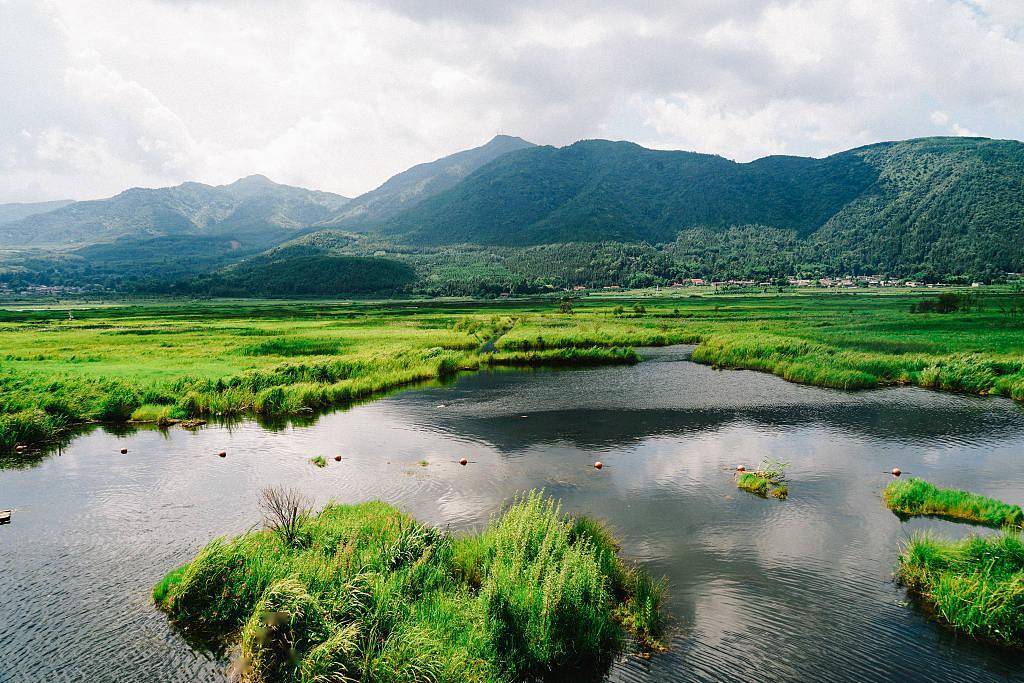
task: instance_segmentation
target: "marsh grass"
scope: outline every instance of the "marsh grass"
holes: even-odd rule
[[[192,562],[167,574],[153,589],[154,602],[182,627],[241,642],[242,679],[251,683],[275,681],[413,681],[494,683],[557,676],[576,679],[599,677],[633,633],[640,642],[656,642],[662,626],[661,606],[665,586],[619,560],[616,543],[601,525],[565,516],[555,501],[536,491],[518,498],[480,533],[459,538],[423,525],[383,503],[327,506],[317,515],[303,518],[292,543],[269,531],[253,531],[236,538],[212,540]]]
[[[896,513],[905,516],[928,515],[994,527],[1011,526],[1021,527],[1024,523],[1024,512],[1020,506],[1009,504],[999,500],[957,489],[941,488],[919,478],[892,481],[883,491],[883,498],[887,506]]]
[[[763,460],[755,471],[740,473],[736,479],[736,488],[764,497],[770,496],[782,500],[788,498],[788,484],[785,477],[785,468],[787,464],[780,461],[770,460]]]
[[[966,635],[1019,647],[1024,645],[1024,548],[1019,531],[1006,531],[991,537],[972,536],[959,541],[942,540],[927,534],[918,534],[911,539],[900,556],[897,577],[901,583],[924,598],[939,619]]]
[[[336,355],[342,346],[338,340],[324,339],[279,337],[243,347],[240,350],[243,355],[256,356],[280,356],[284,357],[299,356]]]
[[[261,417],[299,416],[480,367],[553,365],[566,367],[637,362],[631,347],[694,343],[693,360],[720,368],[741,368],[773,373],[787,380],[846,390],[905,384],[940,390],[1001,395],[1024,401],[1024,338],[1021,318],[1004,313],[1016,306],[1016,293],[985,292],[991,305],[986,312],[962,311],[952,315],[908,315],[907,308],[919,295],[891,293],[789,293],[776,296],[744,295],[582,298],[575,301],[572,317],[552,312],[551,299],[499,302],[469,301],[343,302],[152,302],[141,305],[80,308],[69,322],[66,309],[0,310],[0,430],[0,449],[47,441],[89,422],[127,422],[135,411],[163,410],[147,406],[172,406],[187,417],[228,416],[253,413]],[[612,314],[639,305],[649,312],[643,316]]]

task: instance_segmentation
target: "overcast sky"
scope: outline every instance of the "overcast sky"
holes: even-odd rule
[[[1024,138],[1024,1],[1018,0],[667,0],[470,2],[243,0],[0,0],[0,202],[109,196],[130,186],[161,186],[192,180],[219,184],[260,172],[278,181],[356,196],[410,165],[481,144],[497,133],[518,135],[537,143],[563,145],[584,138],[629,139],[651,147],[712,152],[741,161],[778,153],[821,156],[872,141],[930,135],[973,135]]]

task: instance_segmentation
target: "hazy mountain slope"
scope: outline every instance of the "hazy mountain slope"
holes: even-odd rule
[[[107,241],[126,236],[136,239],[172,235],[229,233],[240,229],[250,233],[280,233],[283,239],[290,230],[310,225],[336,213],[349,200],[340,195],[277,184],[262,176],[249,176],[228,185],[212,186],[192,182],[173,187],[152,189],[132,188],[109,199],[77,202],[56,210],[0,225],[0,245],[65,246]]]
[[[14,203],[0,204],[0,224],[16,221],[30,216],[47,212],[58,209],[73,203],[73,200],[56,200],[51,201],[28,203]]]
[[[430,199],[388,222],[382,230],[412,243],[437,244],[467,242],[483,244],[527,244],[606,240],[668,242],[686,227],[736,225],[758,223],[792,229],[804,235],[814,230],[875,181],[878,172],[858,157],[838,155],[821,160],[792,157],[770,157],[742,165],[717,156],[685,152],[648,150],[632,143],[589,140],[562,148],[542,147],[511,153],[485,166],[451,190]]]
[[[337,215],[323,222],[323,226],[365,229],[375,226],[388,219],[430,197],[453,187],[475,170],[499,157],[516,150],[533,147],[533,144],[517,137],[498,135],[483,146],[459,152],[432,162],[417,165],[392,177],[379,187],[354,199]]]

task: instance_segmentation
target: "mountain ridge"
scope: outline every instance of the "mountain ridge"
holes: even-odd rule
[[[493,160],[513,151],[534,147],[532,143],[518,137],[499,134],[483,145],[460,151],[433,161],[417,164],[392,176],[378,187],[353,199],[339,214],[319,223],[317,227],[369,229],[428,198],[453,187],[469,174]]]
[[[0,244],[7,246],[64,247],[111,241],[122,237],[139,238],[239,230],[249,233],[286,233],[312,224],[340,210],[350,199],[332,193],[295,187],[276,183],[261,175],[250,175],[225,185],[209,185],[192,181],[161,188],[131,187],[110,198],[75,202],[48,212],[33,215],[0,225]]]

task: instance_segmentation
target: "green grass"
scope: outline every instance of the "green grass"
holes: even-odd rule
[[[634,636],[651,643],[661,634],[663,585],[621,561],[615,540],[596,522],[566,517],[554,501],[536,492],[520,497],[481,532],[460,538],[421,524],[386,504],[331,505],[303,521],[291,545],[270,531],[254,531],[230,540],[214,539],[190,563],[169,573],[153,590],[154,602],[182,627],[224,641],[240,640],[244,680],[254,683],[274,681],[361,681],[510,682],[555,674],[575,680],[598,677]]]
[[[926,481],[916,478],[892,481],[883,492],[883,498],[888,508],[901,515],[928,515],[985,525],[993,527],[1014,526],[1020,527],[1024,522],[1024,512],[1019,505],[1012,505],[995,499],[956,489],[940,488]]]
[[[770,460],[764,460],[754,472],[741,472],[736,479],[736,487],[762,497],[770,496],[782,500],[788,498],[788,484],[785,478],[785,471],[786,463]]]
[[[72,321],[66,306],[0,311],[0,449],[52,439],[80,424],[98,421],[124,422],[134,414],[202,417],[254,413],[267,416],[304,414],[422,382],[491,366],[577,366],[636,363],[635,346],[696,343],[692,359],[717,367],[770,371],[786,380],[842,389],[859,389],[906,384],[941,390],[1024,398],[1024,322],[1018,293],[996,288],[982,290],[982,308],[950,314],[908,314],[910,306],[934,293],[797,291],[778,294],[719,294],[683,292],[658,297],[634,293],[576,299],[571,316],[558,312],[558,298],[499,301],[291,302],[256,301],[148,302],[136,305],[76,306]],[[619,306],[631,311],[641,305],[644,312],[616,315]]]
[[[992,537],[973,536],[961,541],[941,540],[928,535],[917,535],[907,545],[900,558],[897,576],[908,588],[922,596],[939,619],[965,634],[1014,646],[1024,646],[1024,546],[1019,532],[1006,531]]]

